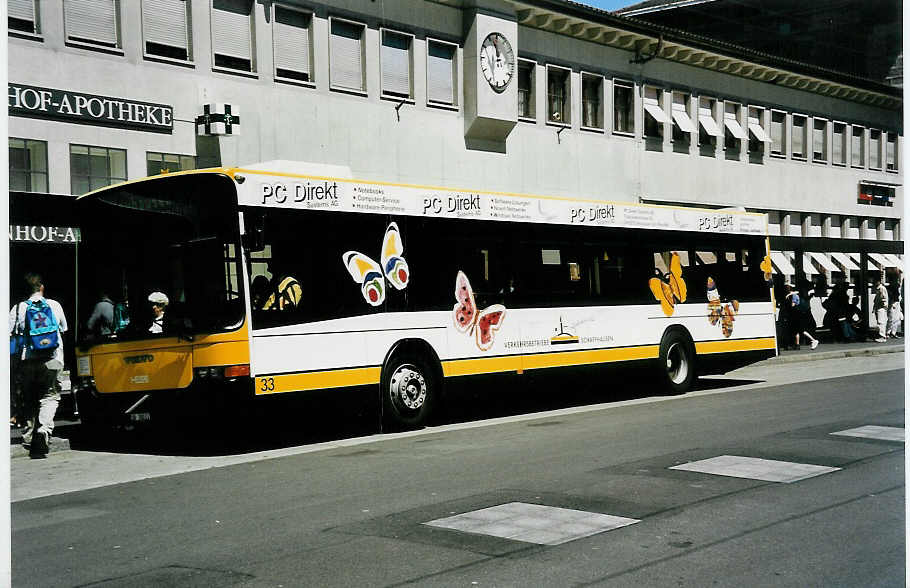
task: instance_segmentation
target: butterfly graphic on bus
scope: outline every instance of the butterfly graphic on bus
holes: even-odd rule
[[[489,350],[493,345],[495,334],[501,327],[506,313],[506,307],[500,304],[494,304],[478,312],[474,294],[467,276],[460,270],[456,278],[455,298],[457,302],[453,308],[454,323],[457,330],[470,336],[474,336],[477,347],[483,351]]]
[[[734,319],[739,309],[739,303],[736,299],[729,302],[722,302],[715,282],[712,277],[707,277],[707,287],[708,308],[709,313],[708,320],[712,326],[720,322],[723,335],[728,338],[732,335]]]
[[[668,274],[661,275],[655,268],[656,276],[649,279],[649,286],[655,298],[660,304],[665,315],[670,316],[674,313],[676,304],[685,302],[687,297],[687,287],[685,281],[682,277],[682,265],[678,253],[673,252],[671,256]]]
[[[348,251],[343,254],[342,260],[355,282],[361,285],[361,292],[366,302],[373,306],[379,306],[384,302],[386,294],[386,280],[399,291],[407,287],[410,277],[409,269],[406,261],[403,257],[403,243],[399,229],[395,222],[391,222],[386,229],[382,244],[380,264],[366,255],[356,251]]]

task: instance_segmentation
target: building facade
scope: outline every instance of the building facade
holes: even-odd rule
[[[9,0],[9,113],[10,183],[13,205],[35,193],[74,196],[104,185],[166,171],[274,160],[292,160],[346,167],[359,179],[619,201],[743,208],[768,214],[771,235],[819,240],[823,247],[788,241],[774,256],[776,270],[793,278],[856,270],[851,248],[828,246],[839,239],[881,252],[869,267],[894,267],[900,262],[888,254],[902,238],[903,180],[902,92],[898,89],[599,11],[563,0],[282,0],[64,0],[60,2]],[[14,244],[35,242],[28,230],[37,224],[14,215],[9,235]],[[13,269],[34,263],[27,247],[18,249]],[[42,221],[65,229],[73,222]]]

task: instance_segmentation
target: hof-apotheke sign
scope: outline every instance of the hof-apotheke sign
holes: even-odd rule
[[[9,115],[55,119],[97,125],[170,133],[173,129],[173,107],[169,105],[150,103],[63,90],[8,83],[8,101]]]

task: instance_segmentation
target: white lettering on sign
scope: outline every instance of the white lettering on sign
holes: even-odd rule
[[[140,127],[160,131],[171,131],[173,127],[173,107],[166,105],[147,103],[47,88],[41,88],[8,83],[8,106],[10,115],[42,116],[50,118],[77,119],[97,124]]]
[[[9,225],[9,242],[33,242],[37,243],[72,244],[79,242],[82,238],[78,228],[70,227],[62,227],[31,225]]]

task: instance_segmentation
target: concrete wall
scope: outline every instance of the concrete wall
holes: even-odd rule
[[[222,164],[231,165],[274,159],[291,159],[350,166],[355,177],[457,187],[634,201],[638,199],[716,204],[766,210],[811,211],[879,218],[900,218],[904,191],[899,186],[894,208],[857,205],[857,184],[861,180],[903,185],[903,174],[764,157],[761,163],[750,163],[744,147],[738,160],[729,160],[719,147],[712,158],[700,155],[694,139],[688,153],[675,153],[669,124],[656,148],[642,137],[641,84],[652,84],[664,91],[662,102],[669,113],[669,89],[764,107],[889,130],[901,127],[900,113],[656,59],[642,65],[629,64],[632,53],[529,28],[518,26],[516,53],[536,62],[536,122],[519,122],[507,137],[503,151],[472,149],[465,141],[464,94],[454,109],[426,105],[426,36],[458,43],[459,92],[464,92],[464,41],[474,16],[436,2],[343,0],[305,6],[314,10],[314,85],[275,82],[273,72],[271,21],[265,17],[268,3],[255,3],[256,74],[249,76],[212,71],[210,1],[193,0],[193,63],[182,65],[147,60],[142,55],[140,2],[121,2],[122,55],[67,46],[64,42],[62,8],[56,3],[41,3],[42,41],[9,37],[9,80],[13,82],[174,105],[174,134],[159,134],[10,116],[9,136],[48,141],[51,193],[70,193],[69,143],[125,148],[128,153],[128,176],[132,179],[146,175],[145,151],[197,154],[194,120],[207,102],[228,102],[241,113],[240,135],[220,139]],[[367,95],[363,96],[328,89],[328,17],[334,15],[366,23]],[[397,101],[380,98],[379,26],[413,33],[414,100],[396,111]],[[547,63],[571,67],[572,125],[557,135],[560,127],[545,123]],[[629,138],[610,133],[613,76],[636,82],[637,135]],[[580,130],[581,71],[604,75],[605,132]]]

